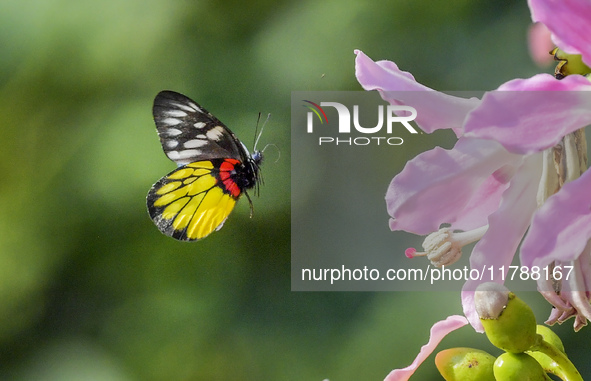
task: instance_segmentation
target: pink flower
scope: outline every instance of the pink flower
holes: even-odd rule
[[[445,319],[434,324],[430,332],[430,338],[427,344],[421,347],[421,350],[411,365],[405,368],[393,370],[385,379],[384,381],[407,381],[410,377],[428,356],[433,352],[436,347],[447,334],[468,324],[468,321],[463,316],[453,315]]]
[[[572,73],[587,74],[576,61],[581,60],[591,68],[591,3],[585,0],[528,0],[533,20],[549,30],[553,41],[563,52],[580,55],[580,59],[573,59],[561,80],[546,74],[509,81],[480,99],[455,97],[435,91],[417,82],[411,73],[402,71],[391,61],[373,61],[360,51],[356,51],[356,76],[365,90],[377,90],[389,103],[411,105],[419,111],[415,122],[427,133],[440,129],[452,129],[459,139],[452,150],[436,148],[412,159],[392,181],[385,196],[390,217],[390,228],[428,236],[423,245],[425,253],[408,248],[406,256],[426,255],[435,265],[450,264],[459,258],[463,246],[478,240],[470,257],[470,266],[477,269],[506,267],[510,265],[521,241],[520,257],[521,265],[538,268],[538,290],[555,306],[547,323],[563,322],[575,316],[575,331],[587,324],[591,317],[591,175],[586,169],[586,149],[583,128],[591,122],[591,85],[587,78]],[[466,324],[461,317],[453,316],[433,325],[430,342],[423,347],[414,362],[407,368],[392,371],[384,381],[407,380],[446,334]],[[463,286],[462,301],[465,315],[476,330],[483,331],[474,306],[474,290],[480,283],[490,281],[502,282],[498,276],[493,279],[486,273],[481,281],[469,281]],[[548,38],[537,34],[538,53],[546,48],[539,48]],[[557,55],[565,65],[567,59]]]
[[[378,90],[388,102],[410,105],[418,109],[417,124],[427,132],[442,128],[452,128],[460,138],[452,150],[437,148],[419,155],[408,163],[400,174],[393,179],[386,194],[387,208],[391,217],[390,228],[424,235],[437,231],[442,224],[450,224],[449,231],[441,243],[453,242],[457,230],[474,233],[468,242],[480,239],[471,255],[471,268],[508,268],[521,241],[529,227],[538,206],[540,183],[547,180],[544,170],[545,151],[560,143],[565,136],[591,123],[591,95],[581,90],[591,90],[591,83],[583,76],[573,75],[560,80],[544,73],[527,79],[515,79],[504,84],[495,92],[486,93],[482,99],[463,99],[436,92],[416,82],[410,74],[399,70],[394,63],[385,61],[374,62],[361,52],[357,50],[356,67],[357,78],[366,90]],[[463,299],[464,312],[474,327],[481,331],[481,326],[473,307],[472,292],[480,282],[500,280],[500,273],[495,278],[486,272],[484,278],[477,282],[468,281],[464,286]],[[445,254],[438,253],[439,263],[445,264]],[[548,234],[548,228],[544,226],[542,234]],[[548,189],[546,198],[554,192]],[[540,258],[540,253],[530,255]]]
[[[377,90],[389,103],[411,105],[419,111],[415,122],[427,133],[440,129],[452,129],[459,139],[452,150],[436,148],[412,159],[392,181],[385,196],[390,217],[390,228],[428,236],[424,243],[425,253],[408,248],[406,256],[426,255],[435,265],[450,264],[459,258],[463,246],[478,240],[470,257],[471,268],[499,268],[510,265],[521,241],[520,264],[539,269],[538,290],[555,306],[547,323],[551,324],[575,317],[575,331],[587,324],[591,317],[591,175],[586,169],[586,148],[583,127],[591,123],[591,85],[586,77],[572,73],[588,74],[591,70],[576,62],[581,60],[591,68],[591,3],[584,0],[528,0],[533,20],[549,30],[553,41],[564,52],[582,56],[570,62],[568,70],[559,72],[562,81],[545,74],[509,81],[480,99],[455,97],[435,91],[417,82],[411,74],[403,71],[390,61],[373,61],[360,51],[356,51],[356,76],[365,90]],[[414,362],[407,368],[392,371],[384,381],[407,380],[446,334],[466,324],[466,320],[457,315],[433,325],[430,342],[423,347]],[[476,330],[483,331],[474,306],[474,291],[478,284],[489,281],[501,282],[498,276],[492,280],[489,275],[477,282],[469,281],[463,286],[462,301],[465,315]],[[544,43],[547,38],[542,36],[535,43]]]

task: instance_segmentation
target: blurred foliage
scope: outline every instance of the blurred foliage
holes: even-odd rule
[[[392,59],[430,87],[447,90],[488,90],[511,78],[537,72],[528,59],[525,34],[530,19],[525,1],[390,1],[358,2],[353,0],[301,1],[141,1],[5,0],[0,3],[0,133],[4,148],[0,152],[0,378],[19,380],[210,380],[244,379],[263,380],[381,379],[393,368],[408,365],[427,338],[430,324],[460,310],[458,294],[290,293],[290,92],[294,90],[360,90],[354,76],[353,49],[359,48],[375,59]],[[147,216],[144,198],[150,186],[175,166],[162,153],[151,116],[152,97],[162,89],[176,90],[192,97],[221,119],[250,146],[258,112],[273,114],[261,141],[277,145],[281,155],[269,148],[262,170],[265,181],[251,220],[247,203],[242,201],[222,230],[200,243],[180,243],[160,234]],[[485,340],[466,329],[466,340]],[[432,366],[420,370],[428,378],[435,372]]]

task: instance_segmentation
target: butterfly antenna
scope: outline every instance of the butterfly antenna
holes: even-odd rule
[[[255,129],[255,133],[253,139],[253,147],[255,147],[258,139],[257,140],[258,134],[258,129],[260,122],[261,116],[261,112],[259,112],[258,115],[256,124]],[[253,149],[254,151],[254,148]]]
[[[257,135],[255,129],[255,137],[256,135],[255,141],[253,147],[253,151],[255,151],[261,136],[264,128],[268,121],[269,121],[271,114],[269,113],[265,121],[262,125],[260,130]],[[258,125],[260,120],[261,114],[260,112],[259,115],[257,122],[257,128],[258,130]]]

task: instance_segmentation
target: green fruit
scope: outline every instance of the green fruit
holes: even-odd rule
[[[484,283],[479,286],[475,293],[475,302],[477,311],[487,336],[493,345],[508,352],[515,353],[523,352],[529,349],[539,341],[540,339],[536,332],[536,320],[532,310],[528,305],[503,286],[495,283]]]
[[[495,361],[495,357],[481,350],[469,348],[452,348],[441,351],[437,354],[435,360],[436,365],[439,371],[446,381],[495,381],[493,373],[493,365]]]
[[[545,381],[548,379],[546,374],[538,362],[527,354],[523,353],[509,353],[507,352],[498,357],[494,364],[493,370],[495,379],[498,381]]]

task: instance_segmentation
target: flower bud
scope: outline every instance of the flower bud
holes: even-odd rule
[[[467,348],[452,348],[441,351],[436,355],[435,360],[436,365],[440,373],[446,381],[495,381],[493,370],[493,365],[495,361],[495,357],[482,350]]]
[[[476,309],[487,336],[493,345],[508,352],[515,353],[523,352],[529,349],[537,343],[540,339],[536,332],[536,322],[534,314],[530,307],[504,286],[496,283],[489,282],[481,284],[477,289],[474,297]]]

